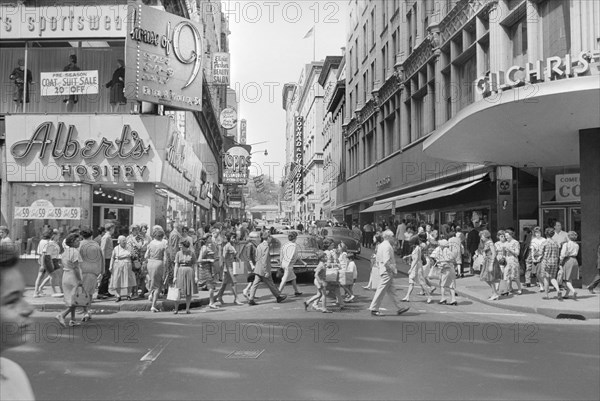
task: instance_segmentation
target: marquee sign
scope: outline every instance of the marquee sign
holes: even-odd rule
[[[303,136],[304,120],[302,116],[296,116],[294,120],[294,147],[295,151],[294,162],[296,165],[296,173],[294,178],[295,188],[295,194],[299,195],[303,193]]]
[[[240,184],[244,185],[247,184],[249,176],[249,167],[251,163],[251,157],[247,149],[241,146],[234,146],[229,148],[223,156],[223,184]]]
[[[201,27],[187,19],[137,3],[128,3],[128,34],[126,38],[126,64],[125,87],[132,89],[133,94],[132,99],[167,105],[177,108],[195,111],[202,111],[202,65],[203,53]]]

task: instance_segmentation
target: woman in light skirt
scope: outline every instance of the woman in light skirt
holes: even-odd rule
[[[151,310],[154,314],[159,311],[156,307],[156,303],[164,281],[165,273],[165,267],[168,261],[167,250],[168,244],[164,241],[163,241],[165,234],[162,228],[159,226],[153,229],[152,236],[153,238],[147,246],[146,252],[144,258],[147,262],[148,280],[147,286],[150,292],[149,298],[151,301]]]
[[[127,248],[127,241],[126,237],[122,235],[118,237],[118,246],[114,248],[111,258],[110,265],[111,276],[110,289],[111,292],[117,294],[117,298],[114,302],[120,302],[124,296],[130,301],[132,288],[136,286],[136,282],[135,275],[132,269],[132,254]]]
[[[98,284],[98,279],[102,272],[104,261],[101,249],[97,242],[92,239],[93,234],[92,230],[88,228],[81,229],[81,235],[83,238],[79,246],[79,252],[82,258],[81,267],[83,286],[86,293],[91,297],[94,293]],[[83,307],[84,314],[82,320],[85,321],[91,320],[91,316],[88,310],[88,307]]]
[[[56,317],[61,326],[66,327],[65,319],[68,314],[72,315],[68,326],[76,326],[82,323],[75,321],[75,311],[77,306],[73,305],[73,297],[78,286],[82,284],[82,276],[80,266],[82,259],[78,249],[80,242],[80,236],[72,232],[65,240],[65,249],[62,255],[63,270],[62,285],[64,293],[64,299],[67,309],[60,313]]]
[[[181,296],[185,297],[186,310],[186,314],[190,314],[190,308],[194,285],[194,268],[197,261],[195,253],[190,249],[191,243],[187,239],[180,242],[181,250],[175,255],[174,279],[173,284],[179,289]],[[180,305],[179,301],[177,301],[174,314],[178,314],[178,310]]]
[[[573,286],[572,281],[577,279],[579,274],[579,265],[577,260],[577,256],[579,252],[579,245],[575,242],[578,236],[576,232],[572,231],[567,232],[568,241],[562,245],[560,256],[561,266],[560,265],[558,276],[562,278],[566,291],[563,297],[565,299],[569,298],[570,293],[572,293],[574,299],[578,296]]]
[[[478,250],[475,252],[484,255],[484,260],[482,268],[481,266],[480,280],[486,283],[491,287],[492,294],[487,300],[498,300],[499,296],[496,287],[496,283],[501,276],[500,270],[496,256],[496,248],[491,238],[491,233],[487,230],[482,230],[480,233],[480,242]]]

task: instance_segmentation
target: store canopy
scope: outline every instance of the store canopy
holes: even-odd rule
[[[425,202],[431,200],[453,195],[458,193],[483,181],[482,180],[478,180],[458,187],[450,188],[428,193],[423,195],[413,197],[396,201],[395,204],[395,208],[401,208],[413,204]]]
[[[388,202],[383,204],[374,205],[364,210],[360,211],[360,213],[369,213],[387,210],[391,210],[392,208],[392,202]]]
[[[392,202],[393,202],[426,194],[461,184],[470,183],[470,182],[479,181],[485,177],[489,173],[486,172],[474,174],[462,179],[453,181],[443,184],[404,194],[380,200],[374,202],[374,205],[386,204]]]

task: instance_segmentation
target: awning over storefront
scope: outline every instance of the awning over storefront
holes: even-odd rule
[[[387,210],[391,210],[392,208],[392,202],[388,202],[386,203],[385,203],[374,205],[364,210],[360,211],[360,213],[369,213]]]
[[[477,173],[465,178],[432,187],[430,187],[412,192],[376,201],[374,203],[373,207],[377,205],[383,205],[405,199],[427,194],[447,188],[462,184],[474,182],[475,181],[479,182],[489,173],[485,172],[483,173]],[[391,204],[389,208],[391,210]]]
[[[579,165],[579,130],[600,127],[600,120],[598,112],[600,108],[600,76],[594,75],[523,86],[504,92],[492,101],[484,99],[465,107],[452,119],[435,131],[423,143],[424,152],[433,157],[460,162],[541,167],[558,165]],[[536,93],[531,93],[533,87]]]
[[[457,187],[449,188],[413,197],[395,201],[395,208],[402,208],[413,204],[425,202],[431,200],[453,195],[458,193],[483,181],[481,180],[477,180],[461,186]]]

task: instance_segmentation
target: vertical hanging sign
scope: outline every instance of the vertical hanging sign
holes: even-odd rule
[[[296,174],[294,179],[295,187],[295,193],[298,195],[302,194],[303,190],[303,134],[304,120],[302,116],[296,116],[294,120],[294,148],[295,150],[294,161],[296,165]]]

